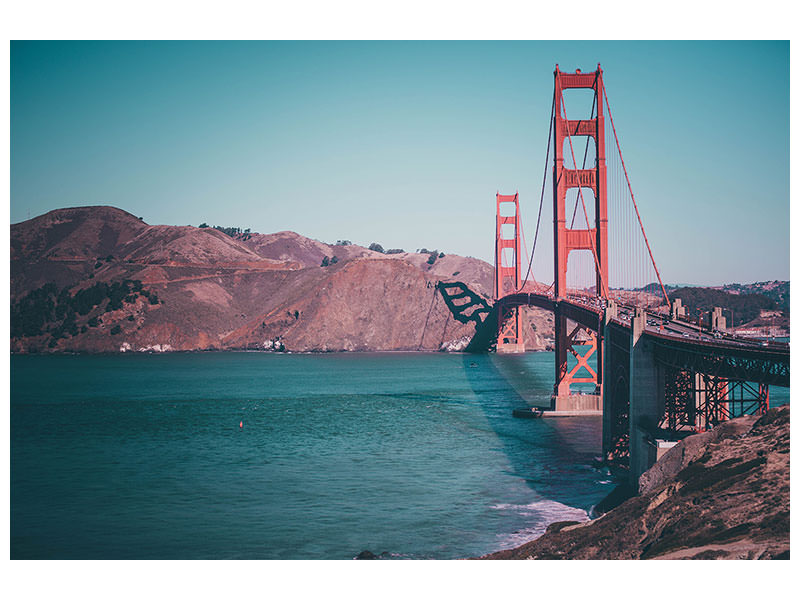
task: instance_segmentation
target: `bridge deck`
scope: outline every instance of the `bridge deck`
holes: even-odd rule
[[[755,377],[754,381],[783,386],[789,386],[789,363],[790,349],[788,343],[760,341],[737,337],[726,333],[705,331],[694,325],[682,321],[667,319],[663,315],[647,313],[643,335],[658,347],[660,360],[676,366],[707,368],[713,362],[721,372],[730,377]],[[556,298],[552,295],[535,292],[523,292],[505,296],[497,300],[497,304],[508,308],[516,306],[533,306],[554,312],[558,311],[569,319],[598,333],[603,333],[604,300],[600,298]],[[632,307],[620,306],[618,311],[621,315],[610,320],[617,325],[630,330],[630,318],[634,312]]]

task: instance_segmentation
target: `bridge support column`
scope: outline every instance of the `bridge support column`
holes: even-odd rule
[[[629,417],[630,484],[637,486],[640,475],[654,464],[657,458],[657,449],[654,444],[654,437],[665,410],[665,370],[656,360],[651,344],[642,336],[646,323],[646,315],[642,309],[637,308],[631,323],[629,396],[630,400]]]
[[[611,342],[611,331],[609,325],[613,319],[617,318],[617,306],[613,300],[608,300],[604,313],[604,334],[602,342],[603,358],[602,384],[601,384],[603,403],[602,449],[604,456],[610,456],[613,445],[613,410],[615,399],[613,386],[609,384],[614,375],[613,360],[617,357]]]
[[[553,393],[554,398],[560,396],[569,396],[571,379],[568,376],[567,350],[570,346],[567,324],[567,319],[557,305],[554,314],[554,324],[555,338],[554,342],[555,358],[555,383]]]
[[[561,72],[557,64],[554,72],[553,163],[554,289],[556,300],[568,297],[567,280],[568,258],[571,251],[591,251],[595,264],[595,290],[593,295],[607,298],[609,282],[607,184],[604,117],[604,96],[600,64],[596,71],[588,73],[571,73]],[[555,381],[552,403],[556,411],[559,404],[569,405],[571,397],[570,383],[595,383],[594,395],[601,403],[602,365],[602,348],[598,348],[599,336],[593,336],[589,344],[576,343],[576,330],[569,331],[567,317],[557,310],[555,314]],[[569,89],[589,89],[594,92],[596,113],[577,120],[568,118],[563,103],[563,91]],[[575,188],[585,209],[582,189],[591,190],[595,200],[593,224],[588,222],[588,213],[583,227],[574,228],[574,221],[567,218],[567,192]],[[572,138],[591,138],[595,141],[596,159],[594,169],[576,164],[572,146]],[[579,354],[574,348],[581,345],[589,346],[585,351],[590,355],[596,352],[598,374],[586,366],[587,354]],[[570,371],[567,366],[568,352],[578,360],[578,368]],[[565,168],[564,155],[565,141],[569,144],[571,162]],[[591,378],[576,375],[582,369],[590,373]]]
[[[506,294],[519,292],[522,285],[520,243],[520,217],[518,192],[512,196],[496,194],[497,203],[494,298],[496,302]],[[525,351],[524,336],[520,311],[519,307],[514,306],[507,309],[503,308],[497,312],[497,337],[496,352],[501,353],[521,353]],[[513,215],[503,216],[503,206],[513,205]]]
[[[711,316],[711,329],[715,331],[719,330],[723,330],[727,329],[726,322],[726,318],[723,316],[721,307],[714,307]]]
[[[602,383],[603,354],[601,333],[583,325],[573,323],[570,331],[570,321],[564,313],[561,305],[557,303],[554,313],[555,321],[555,381],[553,393],[551,397],[551,410],[558,412],[593,414],[599,414],[603,406]],[[570,389],[572,383],[589,383],[594,384],[591,392],[575,393]],[[568,352],[575,357],[576,363],[570,371],[568,367]],[[596,360],[596,372],[588,362],[593,355]],[[602,330],[602,325],[598,324],[598,330]],[[582,353],[577,350],[583,349]]]
[[[672,303],[670,310],[670,318],[674,320],[686,318],[686,309],[682,305],[682,301],[680,298],[676,298]]]

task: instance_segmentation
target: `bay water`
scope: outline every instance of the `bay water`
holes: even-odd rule
[[[15,355],[11,357],[11,557],[19,559],[351,559],[365,550],[388,558],[447,559],[475,556],[520,544],[542,533],[551,521],[586,520],[588,511],[614,487],[610,473],[592,466],[602,443],[599,417],[524,420],[511,417],[514,407],[549,404],[553,373],[552,352],[501,356],[403,353],[310,355],[231,352],[101,355]]]

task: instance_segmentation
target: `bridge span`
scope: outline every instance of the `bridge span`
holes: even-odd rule
[[[728,332],[721,308],[710,313],[707,326],[689,322],[679,299],[671,303],[647,238],[622,153],[599,63],[596,71],[586,73],[554,71],[554,91],[538,221],[526,273],[522,271],[523,246],[528,256],[521,225],[519,194],[496,196],[494,305],[483,302],[467,319],[476,321],[476,334],[469,351],[525,352],[521,308],[536,307],[554,313],[555,335],[554,385],[550,409],[553,414],[585,411],[603,414],[603,451],[609,461],[629,469],[632,484],[673,442],[693,432],[706,430],[734,416],[765,412],[769,407],[769,385],[789,386],[789,345],[742,338]],[[553,282],[549,287],[537,281],[531,272],[539,236],[543,201],[549,186],[553,200]],[[591,89],[593,98],[590,118],[568,119],[565,90]],[[440,284],[440,291],[454,314],[463,316],[464,305],[455,300],[470,297],[471,292],[457,289],[458,284]],[[594,384],[594,395],[573,394],[572,384]],[[585,140],[581,164],[576,159],[576,139]],[[569,353],[577,363],[568,368]]]
[[[603,450],[608,460],[629,469],[633,482],[674,442],[689,434],[709,429],[734,416],[764,413],[769,407],[769,385],[789,387],[789,344],[740,338],[715,329],[705,329],[677,318],[672,318],[637,307],[619,306],[613,301],[558,298],[540,293],[514,293],[499,299],[498,314],[502,315],[525,306],[535,307],[564,315],[575,327],[589,330],[599,342],[596,348],[595,403],[589,410],[603,411]],[[555,413],[573,414],[587,409],[587,395],[560,396],[554,391],[550,408]],[[574,371],[582,366],[579,358]]]

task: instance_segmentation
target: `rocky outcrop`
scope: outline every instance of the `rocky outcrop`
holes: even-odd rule
[[[737,418],[711,431],[688,437],[674,447],[640,478],[640,493],[598,519],[585,523],[558,523],[551,525],[543,536],[520,547],[491,554],[483,558],[498,559],[764,559],[789,557],[789,405],[773,409],[763,416]]]
[[[271,234],[248,233],[231,236],[215,229],[184,226],[149,225],[133,215],[113,207],[84,207],[58,210],[11,227],[11,255],[12,351],[21,352],[107,352],[245,349],[273,351],[305,351],[462,350],[475,331],[475,324],[455,320],[436,287],[437,283],[460,281],[488,302],[492,292],[493,266],[469,257],[398,252],[389,255],[352,244],[330,245],[287,231]],[[73,307],[68,300],[103,283],[118,286],[126,281],[142,283],[119,303],[102,300],[83,311]],[[552,341],[552,315],[533,309],[527,312],[526,344],[529,349],[545,349]],[[41,290],[40,304],[47,315],[29,327],[13,327],[21,312],[12,308],[33,290]],[[39,305],[26,307],[35,312]]]

